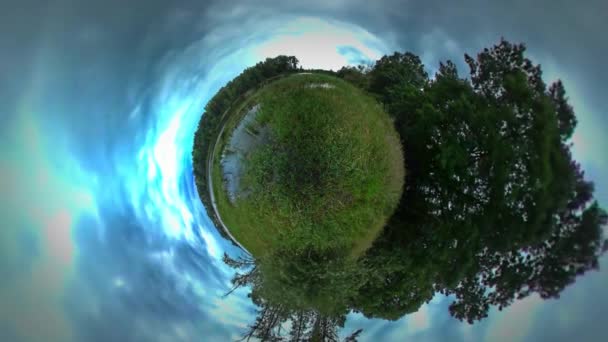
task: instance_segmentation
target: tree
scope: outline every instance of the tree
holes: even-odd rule
[[[408,54],[398,54],[382,58],[369,73],[371,80],[369,90],[376,93],[394,118],[403,141],[407,168],[406,188],[399,207],[382,234],[363,261],[375,276],[362,286],[358,309],[371,317],[394,319],[416,309],[437,291],[457,296],[449,311],[456,317],[471,322],[485,317],[491,306],[504,307],[532,293],[538,293],[544,298],[554,298],[578,276],[598,266],[597,259],[604,252],[601,229],[606,223],[606,214],[593,200],[593,185],[585,179],[581,168],[572,158],[568,141],[577,125],[574,111],[568,103],[563,84],[559,81],[547,88],[541,77],[542,69],[524,56],[526,46],[501,40],[499,44],[483,51],[475,58],[464,56],[470,68],[470,80],[460,78],[453,62],[441,63],[434,80],[427,80],[419,60]]]
[[[571,137],[577,124],[577,120],[572,107],[568,103],[565,90],[562,82],[559,80],[552,84],[549,89],[549,95],[556,109],[559,130],[562,140],[566,140]]]

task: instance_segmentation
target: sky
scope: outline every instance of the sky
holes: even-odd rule
[[[453,59],[464,75],[463,53],[473,54],[503,38],[527,43],[529,57],[543,66],[545,82],[562,79],[580,121],[573,140],[574,155],[596,186],[596,198],[608,208],[608,156],[608,115],[604,104],[608,71],[603,64],[608,49],[607,1],[565,1],[412,1],[314,0],[298,3],[282,1],[106,1],[8,1],[1,6],[0,22],[0,271],[4,276],[0,286],[0,341],[220,341],[238,338],[255,317],[255,309],[244,288],[225,298],[232,272],[220,259],[224,252],[237,257],[240,252],[216,232],[197,196],[192,177],[190,155],[194,131],[207,101],[225,83],[256,62],[279,54],[296,55],[304,67],[332,69],[373,60],[392,51],[411,51],[420,56],[431,73],[441,60]],[[409,337],[418,341],[600,341],[608,309],[608,298],[604,293],[608,282],[607,257],[602,258],[599,272],[591,272],[566,289],[559,300],[543,301],[533,296],[470,326],[451,318],[447,310],[450,300],[439,295],[415,313],[394,322],[367,319],[357,314],[349,315],[343,334],[363,327],[362,341],[401,341]]]

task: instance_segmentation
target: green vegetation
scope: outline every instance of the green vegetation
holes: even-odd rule
[[[225,261],[239,271],[233,281],[235,287],[247,285],[252,287],[252,298],[261,310],[248,335],[267,340],[278,340],[282,336],[281,323],[292,321],[289,339],[294,335],[310,339],[324,331],[326,338],[316,340],[335,340],[335,332],[349,311],[362,312],[366,317],[395,320],[416,310],[438,292],[455,297],[449,310],[454,317],[472,323],[487,316],[491,307],[503,308],[534,293],[545,299],[555,298],[580,276],[599,267],[598,259],[608,248],[602,229],[608,223],[608,216],[593,198],[593,184],[586,179],[580,165],[572,158],[570,140],[577,123],[573,108],[569,105],[563,84],[559,81],[547,86],[541,76],[541,68],[525,57],[525,46],[503,41],[474,57],[464,55],[471,72],[467,77],[460,77],[453,62],[442,63],[434,78],[429,78],[419,58],[412,53],[398,53],[383,57],[370,68],[344,68],[336,74],[377,98],[393,119],[404,149],[407,168],[404,192],[396,210],[373,245],[359,259],[345,258],[338,253],[312,253],[295,255],[284,250],[245,262],[226,257]]]
[[[244,166],[243,183],[248,195],[239,197],[234,204],[230,203],[219,181],[214,182],[220,215],[236,239],[256,256],[279,249],[286,249],[296,254],[310,250],[320,252],[338,249],[356,255],[369,247],[392,213],[400,197],[404,175],[402,154],[398,136],[389,118],[373,99],[348,83],[331,76],[315,74],[302,74],[286,77],[271,83],[253,95],[233,115],[237,122],[252,105],[261,104],[255,124],[248,128],[250,132],[258,132],[264,127],[268,129],[268,142],[252,151]],[[213,177],[219,178],[220,169],[216,162]],[[326,88],[315,85],[331,86]]]
[[[193,155],[193,171],[199,196],[216,226],[220,227],[219,221],[213,210],[207,178],[208,168],[208,162],[211,150],[222,127],[228,118],[227,112],[237,103],[243,101],[249,92],[262,85],[267,81],[279,76],[299,71],[298,60],[292,56],[278,56],[278,57],[266,60],[246,69],[236,78],[220,89],[207,104],[194,137]],[[229,237],[220,229],[221,233],[227,238]]]

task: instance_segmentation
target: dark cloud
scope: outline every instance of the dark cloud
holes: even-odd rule
[[[592,0],[579,4],[563,1],[494,1],[471,0],[456,2],[432,1],[341,1],[281,2],[265,0],[252,3],[228,1],[185,2],[179,5],[163,1],[108,2],[70,1],[50,2],[46,7],[36,6],[26,7],[20,4],[4,25],[11,27],[4,32],[16,32],[14,39],[4,38],[1,51],[8,54],[22,52],[18,59],[8,56],[4,60],[32,67],[37,52],[48,48],[54,50],[56,63],[67,65],[60,72],[73,71],[83,64],[78,61],[86,60],[88,70],[97,67],[106,73],[102,79],[96,79],[84,89],[73,84],[71,89],[99,94],[101,89],[113,94],[109,99],[119,102],[125,91],[116,85],[125,84],[125,77],[140,80],[150,80],[157,62],[170,51],[180,51],[194,41],[203,37],[219,25],[228,27],[250,21],[262,22],[271,17],[294,15],[318,16],[356,24],[368,30],[384,40],[394,43],[395,48],[411,50],[422,55],[432,55],[436,61],[451,58],[461,61],[463,52],[474,53],[483,47],[497,41],[500,36],[528,43],[531,52],[542,57],[551,58],[579,79],[589,100],[598,108],[601,104],[601,86],[608,77],[603,64],[603,58],[608,52],[608,37],[603,33],[606,27],[604,15],[608,10],[606,1]],[[29,74],[22,68],[15,68],[5,63],[6,71],[16,70],[23,75]],[[450,49],[452,43],[456,45],[456,49]]]
[[[78,244],[80,252],[76,267],[77,277],[67,285],[66,309],[74,324],[77,340],[90,341],[151,341],[166,336],[174,340],[189,340],[179,335],[206,332],[229,338],[231,332],[230,327],[223,327],[216,318],[209,316],[208,311],[212,306],[209,300],[227,291],[227,275],[223,274],[204,249],[181,242],[170,241],[149,231],[135,223],[129,224],[130,216],[114,216],[110,213],[105,213],[106,225],[115,229],[106,229],[97,235],[90,232],[96,225],[95,220],[83,220],[76,231]],[[197,246],[205,246],[203,241]]]
[[[486,339],[486,333],[490,322],[486,320],[479,322],[474,325],[470,325],[461,322],[454,318],[449,314],[448,307],[452,300],[451,298],[441,296],[426,305],[424,318],[420,316],[420,312],[406,316],[395,322],[382,322],[372,321],[362,322],[359,327],[364,328],[364,334],[361,336],[367,341],[400,341],[404,340],[427,341],[482,341]],[[415,321],[421,318],[428,321],[423,325]],[[420,317],[413,317],[418,314]]]

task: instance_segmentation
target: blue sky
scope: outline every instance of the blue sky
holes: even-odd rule
[[[157,1],[87,3],[51,2],[46,7],[26,2],[3,11],[0,32],[0,113],[5,122],[0,129],[0,223],[0,271],[7,275],[0,289],[0,340],[14,341],[115,340],[224,340],[237,337],[255,315],[245,289],[223,299],[232,272],[219,260],[224,250],[235,256],[239,252],[217,234],[198,200],[191,176],[190,151],[193,133],[206,101],[226,82],[261,59],[279,54],[295,54],[305,67],[334,68],[371,59],[396,50],[408,50],[420,55],[431,72],[439,60],[452,59],[461,65],[463,52],[473,54],[503,37],[528,43],[530,56],[543,65],[545,81],[562,78],[580,121],[573,141],[575,155],[596,185],[598,200],[608,206],[608,158],[606,153],[608,122],[603,101],[608,76],[602,59],[608,52],[604,15],[608,10],[604,1],[588,1],[584,6],[569,2],[535,1],[490,2],[469,0],[456,5],[436,1],[414,2],[314,1],[297,4],[265,0],[252,3],[230,1],[174,4]],[[439,296],[416,313],[392,323],[350,315],[344,333],[363,327],[362,340],[402,340],[407,336],[424,341],[544,341],[599,341],[603,319],[608,313],[608,302],[603,293],[608,275],[603,269],[585,276],[564,291],[560,300],[542,301],[532,296],[472,326],[453,320],[446,309],[450,299]]]

